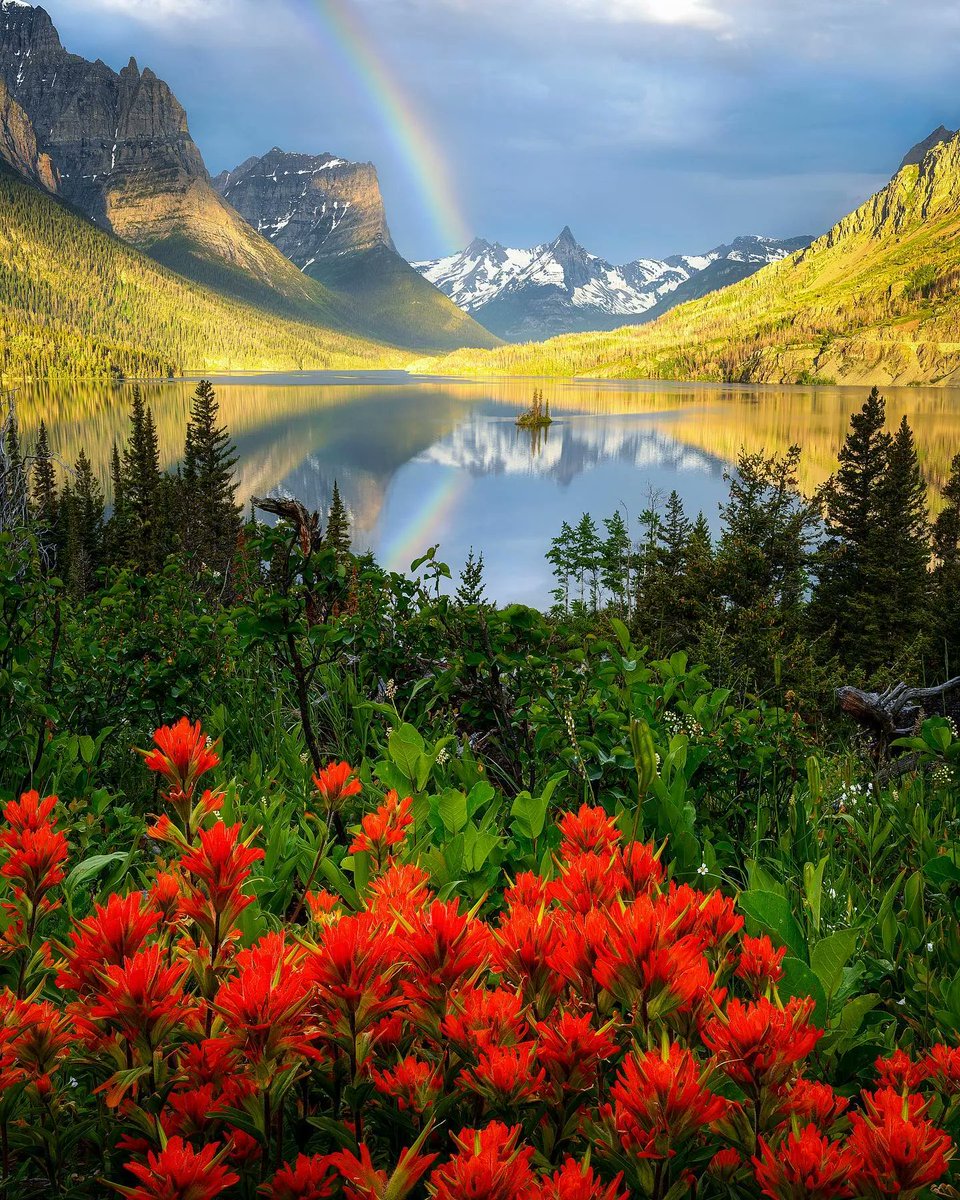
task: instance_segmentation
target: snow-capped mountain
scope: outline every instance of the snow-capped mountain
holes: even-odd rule
[[[506,247],[477,238],[460,254],[412,264],[421,274],[494,333],[511,341],[531,340],[562,333],[611,328],[655,318],[674,305],[728,285],[809,244],[810,237],[781,240],[754,235],[742,237],[702,254],[673,256],[664,260],[642,259],[616,266],[584,250],[567,226],[554,241],[528,250]]]

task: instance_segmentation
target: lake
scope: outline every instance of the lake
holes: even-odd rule
[[[716,530],[726,487],[723,477],[740,450],[781,452],[795,442],[803,447],[802,486],[811,491],[832,473],[851,415],[864,401],[868,389],[536,380],[459,381],[385,373],[307,373],[214,377],[223,417],[238,448],[239,499],[271,493],[296,496],[310,508],[327,509],[336,479],[351,515],[355,549],[372,550],[383,565],[401,571],[429,547],[439,543],[439,555],[457,573],[471,547],[484,554],[488,594],[498,601],[544,604],[554,583],[544,554],[564,519],[573,523],[586,510],[599,522],[618,508],[639,536],[638,514],[676,488],[691,516],[702,510]],[[21,390],[17,397],[20,421],[29,443],[41,418],[47,421],[53,452],[69,464],[83,446],[106,486],[112,446],[126,437],[129,388],[85,384]],[[960,390],[930,388],[885,389],[891,425],[906,414],[915,432],[934,507],[960,442]],[[195,380],[142,385],[155,417],[164,467],[174,467],[183,447],[183,433]],[[536,433],[516,428],[515,417],[529,405],[535,385],[550,403],[554,425]]]

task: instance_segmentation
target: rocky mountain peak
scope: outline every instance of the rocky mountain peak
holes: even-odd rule
[[[904,157],[897,169],[897,173],[908,165],[919,165],[929,150],[942,143],[950,141],[957,136],[957,131],[951,131],[942,124],[926,137],[911,148]]]
[[[274,243],[281,252],[304,271],[322,259],[379,246],[394,249],[387,222],[376,170],[371,163],[353,163],[329,153],[316,155],[287,152],[275,146],[263,156],[250,158],[243,165],[217,176],[213,185],[253,228]]]

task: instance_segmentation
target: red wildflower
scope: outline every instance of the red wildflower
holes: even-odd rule
[[[469,987],[454,994],[450,1000],[448,1013],[441,1023],[441,1036],[464,1057],[477,1058],[481,1050],[493,1047],[514,1045],[524,1037],[527,1028],[524,1013],[524,1002],[520,993],[501,988],[493,989]]]
[[[793,1073],[796,1064],[808,1055],[822,1035],[822,1031],[809,1025],[809,1018],[815,1005],[811,998],[792,998],[782,1009],[763,996],[757,1001],[745,1004],[738,1000],[729,1001],[725,1014],[708,1020],[703,1031],[703,1042],[715,1052],[718,1067],[737,1082],[755,1091],[765,1087],[778,1087],[787,1082]]]
[[[126,1169],[140,1181],[136,1187],[117,1186],[117,1190],[129,1200],[213,1200],[239,1181],[239,1177],[221,1164],[226,1152],[212,1143],[197,1151],[180,1137],[172,1137],[160,1153],[149,1152],[146,1165],[134,1162],[126,1164]]]
[[[707,1169],[710,1174],[729,1183],[741,1166],[743,1161],[739,1152],[732,1148],[725,1148],[713,1155]]]
[[[752,992],[756,995],[764,993],[769,985],[778,983],[784,977],[781,965],[787,948],[776,949],[768,936],[754,937],[747,935],[742,938],[739,960],[735,973],[737,977],[745,981]]]
[[[414,864],[398,864],[390,861],[383,873],[371,882],[368,893],[367,908],[373,912],[381,912],[392,917],[395,913],[410,916],[432,901],[433,893],[427,885],[430,879],[430,874]]]
[[[703,954],[699,938],[691,935],[677,937],[669,927],[669,911],[642,895],[610,924],[608,940],[599,949],[594,973],[598,982],[631,1012],[642,1007],[648,1018],[657,1018],[690,1005],[702,992],[713,976]]]
[[[531,1102],[539,1098],[545,1081],[545,1071],[536,1067],[537,1046],[532,1041],[511,1046],[493,1045],[480,1051],[478,1063],[461,1071],[458,1081],[462,1087],[484,1098],[494,1108],[501,1109]]]
[[[356,1036],[367,1031],[404,1002],[392,985],[393,978],[403,967],[396,951],[397,942],[384,929],[381,921],[370,912],[346,917],[323,928],[305,966],[316,987],[319,1008],[329,1028],[329,1035],[352,1051]]]
[[[605,911],[593,910],[582,915],[574,914],[566,921],[562,939],[558,939],[549,954],[548,965],[558,978],[557,990],[561,990],[564,985],[568,986],[575,999],[589,1006],[594,1006],[599,988],[596,977],[596,969],[601,956],[606,951],[611,928],[611,919]]]
[[[384,803],[374,813],[364,816],[361,822],[361,832],[350,845],[350,853],[366,852],[373,856],[378,867],[383,867],[390,859],[392,851],[406,840],[407,830],[413,823],[411,797],[400,800],[396,791],[392,790],[387,793]]]
[[[103,1021],[131,1042],[142,1040],[150,1050],[157,1046],[169,1030],[193,1012],[191,1003],[182,991],[181,982],[187,967],[186,963],[178,962],[167,966],[160,946],[155,945],[142,949],[119,965],[107,966],[103,972],[98,997],[89,1004],[90,1019]]]
[[[556,913],[542,907],[537,910],[515,907],[502,918],[494,936],[492,955],[492,968],[508,982],[523,989],[529,999],[543,992],[557,993],[562,986],[550,969],[549,963],[552,952],[561,944],[562,936]]]
[[[374,1167],[368,1147],[362,1142],[359,1147],[359,1157],[346,1150],[328,1156],[329,1163],[337,1169],[344,1183],[344,1197],[348,1200],[403,1200],[413,1189],[435,1160],[436,1154],[420,1155],[415,1147],[403,1150],[392,1176]]]
[[[182,717],[175,725],[158,727],[153,736],[154,749],[140,752],[143,756],[148,769],[164,776],[168,782],[171,802],[175,802],[193,795],[199,777],[219,764],[217,745],[211,742],[202,731],[200,721],[192,725],[187,717]]]
[[[70,1017],[50,1002],[35,1002],[21,1001],[16,1004],[12,1014],[14,1039],[12,1045],[15,1061],[24,1078],[31,1082],[42,1095],[48,1093],[51,1087],[50,1076],[59,1069],[76,1039]]]
[[[178,918],[182,888],[182,882],[179,876],[171,872],[158,872],[149,894],[152,903],[161,916],[164,924],[172,924]]]
[[[913,1061],[908,1054],[901,1049],[897,1049],[888,1058],[878,1057],[875,1062],[875,1067],[881,1086],[887,1088],[912,1090],[926,1078],[926,1071],[924,1066]]]
[[[42,826],[37,829],[28,828],[16,832],[15,837],[7,839],[5,844],[10,853],[0,873],[12,882],[16,894],[26,897],[33,906],[40,905],[47,892],[62,882],[65,876],[62,867],[68,856],[68,847],[65,835],[48,826]]]
[[[126,896],[111,895],[104,907],[95,903],[93,915],[75,923],[70,935],[71,947],[65,951],[65,963],[57,978],[57,987],[72,989],[81,994],[98,989],[103,968],[122,965],[125,959],[135,954],[158,924],[161,915],[138,893],[131,893]]]
[[[575,855],[560,864],[560,875],[548,885],[547,896],[568,912],[585,913],[594,908],[610,906],[622,893],[624,880],[619,860],[590,853]]]
[[[600,1062],[607,1060],[617,1052],[617,1044],[606,1029],[595,1030],[589,1014],[579,1016],[564,1011],[559,1017],[553,1016],[550,1021],[537,1024],[537,1032],[540,1040],[537,1058],[542,1063],[551,1079],[562,1088],[565,1093],[587,1091],[595,1085]]]
[[[238,916],[254,899],[242,893],[242,887],[251,874],[250,865],[264,858],[264,851],[240,841],[240,823],[228,828],[223,822],[218,822],[209,829],[198,831],[199,845],[187,850],[180,861],[180,869],[188,879],[188,893],[181,902],[181,912],[200,927],[215,952],[224,938],[229,935]]]
[[[51,824],[50,818],[58,802],[57,796],[53,795],[41,799],[37,791],[30,791],[22,794],[19,801],[11,800],[4,806],[3,817],[10,829],[0,832],[0,846],[11,848],[18,843],[17,835],[27,831],[34,832]]]
[[[811,1123],[798,1132],[792,1132],[774,1148],[762,1137],[758,1139],[759,1155],[752,1159],[756,1179],[763,1195],[773,1200],[834,1200],[839,1197],[850,1197],[853,1193],[850,1181],[857,1165],[857,1154],[829,1140]]]
[[[361,792],[362,786],[358,779],[352,778],[354,770],[345,762],[336,763],[331,762],[317,774],[313,775],[313,783],[328,808],[332,809],[340,806],[344,800]]]
[[[951,1094],[960,1091],[960,1049],[940,1044],[933,1047],[919,1065],[923,1073],[923,1078],[929,1080],[936,1088]]]
[[[300,1153],[294,1165],[284,1164],[276,1173],[271,1182],[262,1186],[259,1192],[270,1200],[322,1200],[333,1195],[336,1179],[331,1173],[329,1156],[321,1155],[310,1157]]]
[[[373,1071],[372,1076],[376,1088],[379,1092],[392,1098],[396,1101],[401,1111],[409,1110],[421,1114],[431,1107],[440,1095],[443,1080],[439,1066],[408,1055],[393,1068]]]
[[[628,1200],[627,1193],[618,1191],[622,1180],[622,1174],[618,1174],[612,1182],[605,1186],[595,1174],[591,1166],[578,1163],[575,1159],[568,1157],[559,1171],[555,1172],[553,1176],[540,1182],[532,1194],[538,1200]]]
[[[954,1147],[949,1136],[924,1117],[927,1106],[919,1095],[905,1096],[891,1089],[883,1089],[872,1093],[863,1092],[864,1112],[851,1114],[852,1131],[847,1144],[860,1161],[853,1181],[856,1194],[876,1200],[881,1197],[894,1195],[905,1198],[917,1195],[945,1175]]]
[[[734,900],[715,890],[705,894],[685,884],[678,885],[671,883],[668,894],[661,902],[661,919],[665,927],[669,927],[677,938],[689,935],[696,935],[705,949],[712,950],[722,945],[731,935],[740,931],[744,923],[743,917],[736,913]]]
[[[325,890],[306,892],[305,897],[311,921],[317,924],[323,925],[337,919],[340,913],[342,902],[341,898]]]
[[[711,1092],[706,1085],[706,1073],[690,1051],[675,1044],[658,1051],[635,1052],[625,1059],[612,1090],[614,1124],[624,1148],[642,1158],[665,1159],[671,1157],[681,1145],[707,1126],[721,1119],[729,1109],[729,1102]]]
[[[475,978],[487,963],[490,951],[490,935],[485,924],[467,914],[461,914],[456,900],[447,902],[435,901],[408,918],[402,938],[403,954],[412,967],[409,978],[404,978],[403,991],[420,1005],[432,1007],[441,1017],[445,1012],[451,990]]]
[[[830,1086],[824,1083],[799,1079],[792,1086],[784,1101],[782,1111],[786,1119],[795,1118],[803,1124],[813,1123],[821,1132],[828,1132],[835,1123],[842,1117],[850,1103],[845,1097],[837,1095]]]
[[[663,880],[664,870],[659,855],[652,845],[639,842],[633,842],[621,848],[620,861],[624,882],[624,900],[634,899],[639,895],[652,893]]]
[[[584,804],[577,813],[567,812],[557,822],[562,838],[559,853],[561,859],[568,860],[580,854],[593,853],[608,855],[615,850],[622,837],[614,818],[609,817],[603,809]]]
[[[530,1162],[534,1152],[532,1147],[517,1148],[521,1130],[519,1126],[508,1128],[496,1121],[481,1130],[465,1129],[453,1139],[458,1149],[454,1157],[433,1172],[427,1188],[434,1200],[462,1200],[466,1196],[472,1200],[534,1200],[537,1194]]]
[[[528,871],[518,874],[512,886],[505,888],[503,895],[506,908],[521,907],[537,909],[547,900],[548,881],[541,876]]]
[[[303,1018],[303,1011],[311,998],[309,981],[302,967],[305,952],[301,947],[286,945],[283,933],[270,933],[249,949],[241,951],[236,958],[236,971],[220,988],[216,995],[215,1008],[221,1014],[228,1032],[226,1041],[256,1068],[265,1068],[266,1079],[293,1060],[320,1057],[312,1043],[317,1032],[312,1023]]]

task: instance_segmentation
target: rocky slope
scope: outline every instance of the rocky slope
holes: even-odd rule
[[[642,328],[561,337],[537,346],[507,347],[488,354],[466,353],[416,365],[437,372],[699,379],[781,383],[834,381],[848,383],[960,383],[960,134],[927,150],[919,164],[907,164],[882,190],[805,249],[766,267],[746,280],[678,308]]]
[[[561,333],[605,329],[645,321],[680,302],[743,278],[810,242],[809,237],[783,241],[755,236],[738,238],[731,245],[719,246],[703,254],[672,256],[666,260],[642,259],[616,266],[584,250],[567,226],[554,241],[528,250],[509,248],[477,239],[459,255],[414,264],[415,268],[491,331],[510,341],[536,340]]]
[[[189,132],[186,115],[168,86],[148,69],[141,71],[133,58],[118,74],[101,61],[90,62],[65,50],[46,10],[15,0],[0,0],[0,79],[37,134],[39,160],[48,164],[60,195],[100,225],[151,254],[157,260],[220,291],[297,318],[339,325],[348,320],[316,282],[303,277],[267,240],[256,235],[212,187],[200,153]]]
[[[351,162],[330,154],[314,155],[288,153],[276,148],[261,157],[254,157],[213,181],[221,196],[306,275],[323,283],[352,308],[365,333],[411,347],[493,346],[497,340],[422,277],[396,251],[388,227],[376,169],[372,164]]]
[[[21,107],[11,98],[4,82],[0,78],[0,159],[20,175],[52,192],[57,192],[59,180],[49,155],[41,153],[38,149],[35,132],[31,123]]]

